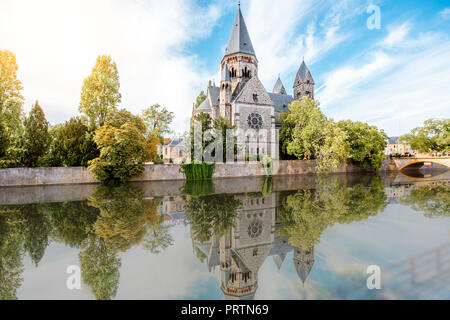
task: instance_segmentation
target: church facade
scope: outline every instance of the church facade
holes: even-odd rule
[[[314,100],[314,81],[310,71],[303,60],[298,70],[293,87],[293,96],[288,95],[279,76],[272,91],[268,92],[258,77],[258,61],[241,11],[239,7],[230,38],[220,65],[221,79],[218,86],[209,82],[206,92],[206,100],[192,112],[193,120],[199,113],[209,113],[213,119],[223,117],[236,127],[237,144],[246,147],[239,150],[244,150],[246,155],[257,155],[262,156],[268,154],[274,159],[278,159],[278,141],[277,130],[281,125],[279,120],[281,111],[287,111],[290,103],[295,99],[299,99],[303,96],[308,96]]]

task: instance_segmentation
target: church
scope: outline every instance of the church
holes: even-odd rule
[[[310,71],[303,60],[298,70],[293,86],[293,96],[288,94],[279,76],[271,92],[267,91],[258,77],[258,61],[241,11],[239,6],[230,38],[220,65],[221,77],[219,87],[209,81],[205,101],[192,111],[193,120],[199,113],[208,113],[213,119],[223,117],[236,127],[237,144],[245,147],[245,155],[256,156],[270,155],[274,159],[278,159],[278,137],[276,129],[280,127],[280,111],[288,111],[288,105],[295,99],[300,99],[303,95],[314,99],[314,81]]]

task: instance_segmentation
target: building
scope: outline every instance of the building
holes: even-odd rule
[[[386,146],[385,154],[389,156],[392,155],[410,155],[414,153],[410,146],[399,142],[399,137],[390,137],[388,141],[387,148]]]
[[[281,111],[286,111],[290,103],[295,99],[299,99],[303,96],[308,96],[314,100],[314,88],[315,84],[310,71],[303,60],[298,70],[293,85],[293,96],[288,95],[279,76],[272,91],[268,92],[258,78],[258,60],[239,6],[235,21],[230,38],[220,65],[221,79],[219,87],[209,81],[206,91],[206,99],[198,108],[193,109],[192,116],[194,117],[203,112],[210,114],[212,118],[224,117],[236,126],[237,145],[246,147],[239,150],[245,150],[245,155],[269,155],[273,158],[278,158],[278,138],[275,129],[281,126],[279,119]]]
[[[185,148],[184,144],[185,138],[183,137],[179,137],[171,140],[166,144],[163,146],[162,151],[163,159],[164,163],[182,163],[180,162],[184,159],[185,153]]]

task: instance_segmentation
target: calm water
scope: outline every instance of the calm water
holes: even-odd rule
[[[185,184],[181,182],[136,184],[110,187],[92,185],[84,186],[33,187],[0,189],[0,299],[317,299],[450,299],[450,172],[423,177],[338,175],[321,178],[309,176],[222,180],[206,183]],[[382,290],[369,290],[366,285],[369,265],[379,265],[382,276]],[[81,290],[69,290],[66,285],[69,275],[65,272],[71,264],[81,268]]]

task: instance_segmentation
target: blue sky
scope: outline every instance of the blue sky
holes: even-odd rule
[[[243,0],[240,5],[259,61],[259,76],[267,90],[271,90],[279,73],[287,90],[291,95],[294,76],[304,56],[316,82],[316,95],[326,115],[337,120],[348,119],[364,121],[382,128],[390,135],[397,135],[408,131],[429,118],[450,118],[450,1],[381,1]],[[205,88],[209,79],[219,81],[219,64],[229,37],[237,8],[237,1],[172,0],[168,1],[121,0],[71,1],[42,0],[38,3],[30,0],[5,0],[0,3],[0,49],[9,49],[17,55],[19,66],[19,76],[25,87],[26,111],[34,100],[39,100],[52,124],[66,120],[77,113],[82,80],[88,75],[98,54],[110,54],[118,65],[121,82],[122,106],[136,113],[152,103],[160,103],[176,113],[173,129],[179,132],[187,128],[192,104],[199,91]],[[371,3],[380,7],[381,29],[370,29],[366,26],[370,15],[366,10]]]

